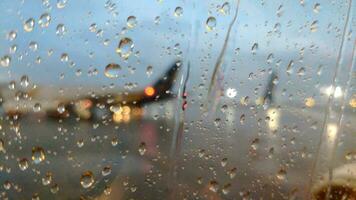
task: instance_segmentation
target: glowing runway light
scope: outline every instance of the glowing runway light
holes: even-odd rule
[[[153,87],[149,86],[145,88],[144,93],[148,96],[153,96],[155,93],[155,89]]]

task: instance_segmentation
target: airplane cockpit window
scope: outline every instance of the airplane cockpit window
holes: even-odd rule
[[[186,200],[275,199],[356,200],[356,194],[356,11],[356,0],[269,0],[144,0],[0,0],[0,199],[45,199],[72,200],[76,199],[119,200],[143,199],[150,200]]]

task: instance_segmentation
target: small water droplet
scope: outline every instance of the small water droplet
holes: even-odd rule
[[[67,3],[67,0],[57,0],[57,4],[56,5],[58,9],[61,9],[65,7]]]
[[[110,186],[105,186],[104,193],[106,195],[110,195],[112,190]]]
[[[315,105],[315,101],[313,97],[309,97],[305,99],[305,105],[308,107],[313,107]]]
[[[235,167],[231,169],[228,171],[228,174],[230,178],[231,179],[235,178],[237,174],[237,168]]]
[[[224,167],[227,165],[227,161],[228,159],[227,158],[223,158],[221,161],[221,166]]]
[[[0,62],[1,66],[4,67],[9,67],[11,62],[11,57],[7,55],[3,55],[5,56],[1,57]]]
[[[58,184],[53,184],[50,189],[51,193],[55,194],[56,193],[59,191],[59,187]]]
[[[234,88],[228,88],[226,91],[226,96],[230,98],[232,98],[236,97],[237,93],[237,90]]]
[[[37,51],[38,47],[38,46],[37,42],[31,41],[29,44],[29,49],[33,51]]]
[[[318,28],[318,21],[316,20],[312,22],[310,26],[310,31],[312,32],[316,32]]]
[[[175,9],[174,16],[179,17],[181,17],[183,14],[183,8],[181,7],[176,7]]]
[[[111,166],[105,166],[104,168],[103,166],[102,172],[101,172],[103,176],[107,176],[111,174],[112,169]]]
[[[35,20],[32,18],[28,18],[30,19],[27,19],[24,23],[23,27],[26,32],[30,32],[33,31],[35,24]]]
[[[42,179],[42,183],[44,186],[49,185],[52,181],[52,173],[51,172],[47,172],[46,174]]]
[[[206,29],[209,31],[211,31],[215,29],[216,25],[216,18],[214,17],[209,17],[206,21]]]
[[[33,107],[33,111],[36,112],[40,112],[41,110],[41,104],[39,103],[35,103]]]
[[[138,150],[140,155],[143,156],[145,154],[146,150],[146,144],[143,142],[141,142],[139,146],[139,149]]]
[[[22,158],[19,162],[18,164],[20,169],[20,170],[25,171],[27,169],[28,169],[29,166],[28,161],[26,158]]]
[[[7,36],[8,40],[11,41],[15,40],[17,36],[17,32],[13,30],[9,32]]]
[[[231,185],[232,184],[228,183],[224,185],[222,189],[223,194],[225,195],[229,194],[231,186]]]
[[[240,124],[243,125],[245,121],[245,117],[246,119],[245,114],[242,114],[240,117]]]
[[[225,15],[228,15],[230,12],[230,4],[227,2],[226,2],[220,7],[219,12]]]
[[[218,183],[217,181],[213,180],[209,182],[209,190],[213,192],[217,192],[219,188]]]
[[[319,13],[320,11],[320,4],[318,3],[316,3],[313,8],[313,10],[315,13]]]
[[[41,28],[45,28],[48,27],[51,21],[51,15],[50,17],[49,13],[43,13],[40,17],[38,23],[39,24]]]
[[[281,180],[285,180],[286,179],[286,175],[287,173],[285,169],[283,168],[281,168],[277,173],[276,175],[277,179]]]
[[[117,137],[114,137],[111,141],[112,146],[117,146],[119,141]]]
[[[69,60],[69,55],[66,53],[62,53],[60,59],[62,62],[68,62]]]
[[[127,24],[128,28],[133,28],[137,25],[137,21],[135,16],[129,16],[127,19]]]
[[[117,48],[116,49],[116,53],[120,55],[119,56],[126,60],[132,53],[132,52],[134,45],[133,41],[129,38],[124,38],[122,39],[121,39]]]
[[[119,77],[121,69],[121,66],[117,64],[113,63],[109,64],[105,67],[104,73],[106,77],[111,78],[115,78]]]
[[[20,80],[20,85],[25,88],[29,86],[30,82],[28,76],[27,75],[23,75]]]
[[[3,186],[5,190],[9,190],[11,187],[11,182],[7,180],[3,183]]]
[[[57,112],[60,114],[62,114],[66,111],[65,104],[61,103],[59,103],[57,107]]]
[[[151,66],[147,66],[146,71],[147,76],[150,77],[152,75],[153,71],[153,67]]]
[[[6,153],[4,152],[6,152],[5,148],[5,144],[3,140],[1,138],[0,141],[0,152]]]
[[[56,34],[61,37],[62,36],[64,36],[65,35],[67,31],[65,25],[63,24],[58,24],[56,28]]]
[[[45,160],[45,155],[44,151],[42,147],[36,146],[37,147],[33,147],[32,150],[32,159],[35,164],[38,164]]]
[[[82,174],[80,180],[80,182],[83,188],[87,188],[91,187],[94,183],[95,182],[93,173],[91,171],[87,171],[83,173]]]
[[[251,49],[251,53],[254,54],[256,54],[256,52],[258,49],[258,43],[254,43]]]

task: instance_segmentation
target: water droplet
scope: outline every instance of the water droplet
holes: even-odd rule
[[[32,159],[35,164],[38,164],[45,160],[45,155],[44,151],[42,147],[36,146],[37,147],[33,147],[32,150]]]
[[[230,192],[231,185],[232,184],[228,183],[224,185],[222,189],[223,194],[226,195]]]
[[[81,139],[77,141],[77,146],[80,148],[84,146],[84,142],[83,139]]]
[[[315,13],[319,13],[320,11],[320,4],[318,3],[316,3],[313,8],[313,10]]]
[[[215,29],[216,25],[216,18],[214,17],[209,17],[206,21],[206,29],[209,31],[211,31]]]
[[[0,141],[0,152],[6,153],[4,152],[6,152],[5,148],[5,144],[3,140],[1,138]]]
[[[153,72],[153,67],[152,66],[148,66],[146,69],[146,73],[149,78],[152,74]]]
[[[281,17],[283,14],[283,5],[280,5],[278,8],[276,13],[278,17]]]
[[[318,22],[316,19],[315,22],[314,20],[310,26],[310,31],[312,32],[316,32],[318,28]]]
[[[20,80],[20,85],[25,88],[29,86],[30,82],[28,76],[27,75],[23,75]]]
[[[288,76],[289,75],[293,73],[293,68],[294,62],[295,61],[291,60],[288,65],[286,71]]]
[[[220,7],[219,12],[225,15],[228,15],[230,12],[230,4],[227,2],[226,2]]]
[[[111,141],[112,146],[117,146],[117,145],[119,141],[117,137],[114,137]]]
[[[154,20],[154,22],[157,26],[160,22],[160,16],[156,16]]]
[[[287,173],[285,169],[283,168],[281,168],[277,173],[276,175],[277,179],[281,180],[285,180],[286,179],[286,175]]]
[[[213,180],[209,182],[209,190],[213,192],[217,192],[219,188],[218,183],[217,181]]]
[[[92,23],[89,27],[89,31],[92,32],[96,32],[97,30],[97,24],[96,23]]]
[[[315,101],[314,98],[310,97],[309,97],[305,99],[305,105],[308,107],[313,107],[315,105]]]
[[[28,18],[30,19],[27,19],[24,23],[23,27],[26,32],[30,32],[33,31],[35,24],[35,20],[32,18]]]
[[[34,193],[32,196],[31,200],[40,200],[39,194],[38,193]]]
[[[273,53],[272,53],[268,55],[267,60],[268,65],[269,64],[273,62],[274,57]]]
[[[11,182],[7,180],[3,183],[3,186],[5,190],[9,190],[11,187]]]
[[[102,172],[101,172],[103,176],[107,176],[111,174],[112,169],[111,166],[105,166],[104,168],[103,166]]]
[[[47,172],[45,176],[45,177],[42,178],[42,183],[44,186],[49,185],[52,181],[52,173],[51,172]]]
[[[66,53],[62,53],[64,54],[61,54],[60,60],[63,62],[68,62],[69,60],[69,55]]]
[[[243,125],[245,121],[245,114],[242,114],[240,117],[240,124]]]
[[[0,62],[1,66],[4,67],[9,67],[11,62],[11,57],[7,55],[3,55],[5,56],[1,57]]]
[[[37,42],[31,41],[29,44],[29,49],[33,51],[37,51],[38,47],[38,46]]]
[[[141,156],[143,156],[145,154],[146,150],[146,144],[143,142],[141,142],[139,146],[139,149],[138,150]]]
[[[20,159],[18,164],[20,169],[20,170],[25,171],[27,169],[28,169],[29,166],[28,161],[26,158],[22,158],[21,161]]]
[[[126,60],[131,55],[133,47],[134,47],[133,41],[129,38],[124,38],[122,39],[121,39],[117,48],[116,49],[116,53],[120,55],[119,56]]]
[[[41,104],[39,103],[35,103],[33,107],[33,111],[36,112],[40,112],[41,110]]]
[[[306,68],[302,67],[297,71],[297,75],[300,76],[304,76],[305,74],[305,69]]]
[[[129,16],[127,19],[127,24],[128,28],[133,28],[137,25],[137,21],[135,16]]]
[[[228,174],[230,178],[231,179],[235,178],[237,174],[237,168],[235,167],[231,169],[228,171]]]
[[[61,9],[65,7],[67,3],[67,0],[57,0],[57,4],[56,4],[58,9]]]
[[[120,72],[121,70],[121,66],[117,64],[111,63],[112,64],[108,64],[105,68],[104,73],[106,77],[111,78],[115,78],[119,77]]]
[[[352,108],[356,108],[356,98],[353,98],[349,100],[349,104]]]
[[[61,103],[59,103],[57,107],[57,110],[59,114],[62,114],[66,111],[65,104]]]
[[[48,27],[51,21],[51,15],[50,17],[49,13],[43,13],[40,17],[38,23],[39,24],[41,28],[45,28]]]
[[[104,193],[106,195],[110,195],[112,190],[111,191],[111,187],[109,186],[105,186]]]
[[[56,34],[61,37],[61,36],[65,35],[67,31],[65,26],[63,25],[65,24],[58,24],[56,28]]]
[[[226,91],[226,96],[230,98],[232,98],[236,97],[237,93],[236,89],[234,88],[228,88]]]
[[[93,174],[91,171],[87,171],[83,173],[82,174],[80,180],[80,182],[83,188],[87,188],[91,187],[94,183],[95,182]]]
[[[12,41],[16,39],[17,35],[17,32],[12,30],[12,31],[9,32],[7,36],[8,40]]]
[[[257,150],[259,146],[259,142],[260,142],[259,138],[255,138],[252,142],[251,144],[251,148],[253,151],[257,151]]]
[[[254,54],[256,54],[256,52],[258,49],[258,43],[254,43],[251,49],[251,53]]]
[[[17,49],[17,45],[15,44],[11,46],[9,50],[10,53],[12,54],[16,53]]]
[[[228,159],[227,158],[223,158],[221,161],[221,166],[224,167],[227,165],[227,161]]]
[[[55,194],[56,193],[59,191],[59,187],[58,184],[53,184],[55,185],[52,185],[50,189],[51,193]]]
[[[181,17],[183,14],[183,8],[181,7],[176,7],[175,9],[174,16],[179,17]]]

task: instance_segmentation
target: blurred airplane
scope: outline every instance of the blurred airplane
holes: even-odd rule
[[[4,112],[10,116],[20,116],[32,112],[38,112],[54,118],[65,118],[74,114],[82,119],[91,120],[99,119],[111,112],[113,121],[118,122],[125,121],[129,121],[131,117],[137,117],[142,115],[142,108],[147,104],[154,102],[160,101],[174,97],[172,89],[175,83],[176,79],[181,63],[178,61],[171,65],[168,70],[164,72],[157,81],[149,85],[138,91],[119,91],[109,88],[105,90],[91,87],[76,87],[66,88],[66,95],[58,95],[60,88],[54,88],[40,87],[35,87],[27,91],[17,90],[12,90],[7,87],[0,88],[1,106]],[[53,94],[55,90],[56,95]]]

